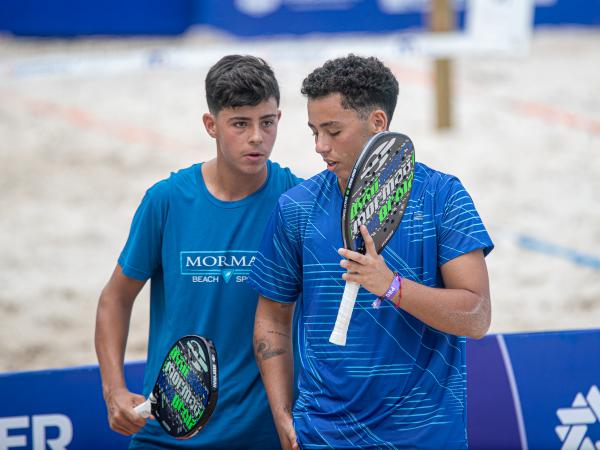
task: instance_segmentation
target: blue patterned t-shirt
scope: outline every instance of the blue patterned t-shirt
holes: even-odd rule
[[[248,281],[266,298],[280,302],[293,302],[302,293],[298,301],[298,343],[302,368],[299,379],[299,396],[293,408],[293,418],[299,444],[304,449],[385,449],[408,448],[431,449],[461,449],[467,447],[466,426],[466,358],[465,337],[450,335],[431,328],[405,311],[385,302],[376,310],[370,305],[376,297],[361,287],[350,324],[346,346],[332,345],[328,340],[336,318],[344,286],[338,250],[342,246],[341,225],[342,197],[335,174],[324,171],[283,194],[269,222]],[[387,265],[403,277],[431,287],[443,287],[440,267],[452,259],[480,248],[487,255],[494,247],[469,195],[457,178],[439,172],[417,163],[412,193],[401,225],[382,253]]]

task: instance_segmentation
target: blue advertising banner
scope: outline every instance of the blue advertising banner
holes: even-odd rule
[[[79,368],[5,374],[0,374],[0,391],[2,395],[0,410],[0,449],[44,449],[48,447],[56,450],[63,449],[127,449],[129,439],[114,432],[108,426],[106,408],[103,400],[99,370],[97,366]],[[130,389],[141,393],[145,362],[126,364],[126,380]]]
[[[426,28],[431,0],[169,0],[107,0],[99,1],[57,0],[50,2],[42,0],[2,0],[0,11],[0,29],[17,35],[42,36],[123,35],[179,35],[194,25],[207,25],[241,37],[282,35],[301,35],[311,33],[354,33],[358,32],[377,33]],[[600,0],[534,0],[536,4],[534,17],[536,25],[554,25],[569,24],[595,26],[600,25]],[[454,0],[459,29],[463,22],[467,0]]]
[[[502,449],[600,449],[600,359],[597,355],[600,344],[600,329],[566,332],[492,335],[478,341],[467,340],[468,358],[468,429],[470,448],[479,450]],[[3,395],[0,410],[0,449],[82,449],[127,449],[128,439],[109,430],[97,365],[68,369],[0,374],[0,391]],[[126,378],[130,390],[141,392],[144,362],[126,363]]]
[[[175,35],[183,33],[191,24],[191,18],[198,1],[194,0],[104,0],[100,1],[62,0],[47,1],[43,0],[2,0],[0,4],[0,31],[7,31],[17,35],[50,37],[59,36],[106,35]]]
[[[541,334],[508,335],[504,337],[510,359],[522,410],[523,420],[529,449],[560,448],[560,442],[565,449],[600,449],[600,358],[598,354],[600,347],[600,333],[587,331]]]
[[[489,449],[492,442],[497,449],[521,449],[521,441],[519,423],[517,419],[514,399],[512,393],[512,385],[505,367],[505,359],[498,338],[494,336],[490,336],[479,341],[467,340],[467,411],[469,448],[485,450]]]
[[[312,33],[352,32],[366,32],[377,33],[422,28],[425,16],[424,1],[365,0],[228,0],[204,0],[202,8],[197,10],[199,16],[194,18],[194,23],[207,24],[239,36],[294,35]]]

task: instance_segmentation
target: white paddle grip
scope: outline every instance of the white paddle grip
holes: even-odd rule
[[[134,406],[134,411],[139,414],[142,418],[147,419],[151,414],[151,405],[152,403],[150,398],[140,404],[135,407]]]
[[[344,346],[346,343],[347,332],[360,285],[354,282],[346,282],[340,306],[338,312],[334,328],[329,339],[330,342],[337,345]]]

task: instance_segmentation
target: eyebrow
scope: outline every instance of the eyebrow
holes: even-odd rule
[[[342,123],[341,122],[333,120],[331,121],[322,122],[319,126],[323,128],[325,128],[331,126],[338,126]],[[308,122],[308,126],[312,128],[317,128],[310,122]]]
[[[246,116],[236,116],[228,118],[228,121],[237,120],[250,120],[253,118]],[[260,121],[261,120],[269,118],[273,118],[277,117],[277,114],[269,114],[259,117]]]

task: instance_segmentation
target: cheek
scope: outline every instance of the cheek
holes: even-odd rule
[[[275,127],[266,129],[263,134],[264,138],[262,138],[266,141],[272,142],[276,139],[277,133],[277,128]]]
[[[354,160],[360,151],[359,148],[357,153],[357,148],[354,140],[347,140],[340,143],[343,150],[340,152],[344,159],[348,164],[353,164]]]

